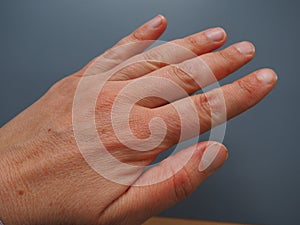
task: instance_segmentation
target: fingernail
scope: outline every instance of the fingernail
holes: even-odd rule
[[[278,79],[276,74],[275,74],[273,70],[269,69],[267,69],[265,70],[259,71],[256,76],[257,76],[257,79],[262,82],[268,84],[272,84]]]
[[[224,161],[228,158],[228,154],[226,155],[219,154],[221,151],[222,145],[215,143],[214,143],[207,148],[203,154],[198,168],[200,172],[206,171],[208,174],[214,171],[223,164]]]
[[[221,28],[213,28],[215,29],[211,29],[205,32],[205,35],[211,40],[216,42],[220,42],[220,41],[224,40],[225,35],[225,31]]]
[[[240,42],[242,43],[238,43],[236,46],[237,50],[241,53],[245,55],[252,55],[255,51],[255,47],[249,42]]]
[[[159,28],[162,24],[163,18],[161,15],[159,15],[155,17],[147,23],[147,25],[154,29],[155,29]]]

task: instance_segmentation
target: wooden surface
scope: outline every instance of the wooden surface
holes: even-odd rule
[[[145,222],[143,225],[243,225],[241,224],[228,223],[218,222],[198,221],[180,219],[164,218],[162,218],[154,217]]]

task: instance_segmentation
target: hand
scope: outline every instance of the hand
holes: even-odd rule
[[[227,158],[227,150],[222,144],[210,141],[196,144],[171,156],[156,166],[144,172],[143,168],[148,165],[163,151],[178,143],[203,133],[252,107],[268,94],[275,85],[277,78],[275,73],[269,69],[262,69],[230,84],[211,90],[204,94],[192,95],[196,91],[207,86],[237,70],[252,59],[255,51],[253,45],[248,42],[238,43],[218,52],[211,52],[222,46],[226,40],[225,31],[220,28],[211,29],[187,37],[163,44],[144,52],[147,47],[163,33],[167,23],[165,17],[159,16],[142,26],[76,73],[56,83],[44,96],[0,129],[0,164],[1,168],[0,187],[0,216],[5,225],[14,224],[139,224],[156,214],[182,200],[194,191],[199,184],[219,168]]]

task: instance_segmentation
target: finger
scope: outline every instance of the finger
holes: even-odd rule
[[[130,216],[135,219],[136,224],[140,224],[150,217],[156,215],[160,212],[174,205],[190,195],[201,183],[218,169],[224,162],[227,158],[228,154],[226,149],[223,145],[213,142],[208,142],[204,143],[200,143],[187,149],[183,150],[175,155],[168,158],[142,175],[137,181],[135,185],[128,190],[129,191],[118,200],[110,210],[116,210]],[[169,178],[155,184],[164,174],[170,174]],[[186,158],[187,156],[190,157],[189,161],[184,165],[182,165],[182,159]],[[143,185],[149,183],[153,182],[154,184],[146,186]]]
[[[225,31],[221,28],[212,28],[205,31],[180,39],[172,41],[168,43],[163,44],[148,51],[134,58],[128,65],[131,65],[125,67],[118,72],[119,75],[114,79],[124,80],[133,79],[147,74],[153,71],[161,68],[167,65],[181,62],[212,51],[220,47],[225,43],[226,39],[226,35]]]
[[[132,33],[118,42],[115,46],[108,50],[100,56],[96,58],[90,63],[88,67],[92,74],[105,72],[113,68],[129,58],[133,56],[142,52],[153,43],[153,41],[157,39],[165,30],[167,26],[167,21],[164,16],[159,15],[154,18],[143,25],[137,29]],[[86,74],[90,72],[85,67]]]
[[[277,81],[277,75],[270,69],[262,69],[232,83],[210,91],[206,93],[188,97],[162,107],[154,109],[154,113],[165,120],[166,124],[170,124],[170,133],[177,134],[172,136],[178,136],[182,130],[181,119],[179,118],[175,109],[180,107],[184,112],[184,116],[190,118],[190,124],[187,125],[191,133],[184,134],[186,139],[190,138],[199,134],[198,132],[202,133],[207,131],[213,127],[218,125],[238,115],[252,107],[264,98],[274,87]],[[193,127],[193,124],[200,124],[200,129],[197,127]],[[177,140],[173,139],[170,143],[171,146]],[[198,118],[195,118],[194,115],[198,115]]]
[[[233,45],[223,50],[216,52],[205,54],[201,56],[181,63],[176,65],[171,65],[160,70],[154,72],[150,74],[152,76],[165,78],[174,82],[188,94],[191,94],[217,81],[222,79],[240,68],[253,59],[255,51],[254,46],[248,42],[242,42]],[[140,104],[147,107],[153,108],[166,104],[166,101],[159,99],[146,99],[146,101],[141,101]],[[161,88],[162,96],[164,91],[170,88],[168,82],[162,82]],[[186,96],[179,95],[179,92],[174,92],[174,101]]]

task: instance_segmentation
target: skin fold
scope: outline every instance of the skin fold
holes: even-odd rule
[[[181,201],[193,192],[199,184],[216,171],[228,157],[227,149],[221,144],[209,141],[196,144],[173,155],[146,171],[141,168],[150,164],[160,153],[181,141],[190,139],[242,113],[262,100],[274,87],[277,81],[276,73],[270,69],[260,69],[230,84],[211,90],[204,94],[191,95],[195,92],[231,74],[253,59],[255,52],[254,46],[249,42],[237,43],[222,50],[215,51],[226,43],[226,32],[221,28],[214,28],[163,44],[144,52],[147,47],[163,33],[167,25],[166,19],[162,16],[157,16],[143,25],[91,62],[81,70],[57,82],[37,101],[0,129],[0,217],[5,225],[30,224],[42,225],[73,224],[133,225],[142,223],[151,217]],[[95,96],[95,107],[91,107],[93,88],[102,83],[102,91]],[[97,142],[89,134],[92,128],[96,130],[95,138],[99,138],[103,146],[92,144]],[[82,146],[87,149],[86,155],[82,153],[79,143],[80,138],[83,142]],[[94,127],[85,124],[94,117]],[[74,103],[78,104],[78,111],[74,111]],[[80,84],[83,88],[77,95]],[[129,110],[128,118],[123,115]],[[146,93],[151,95],[140,99]],[[182,91],[172,91],[176,87]],[[183,114],[178,116],[178,109]],[[186,130],[182,136],[182,129]],[[103,80],[106,75],[108,80]]]

